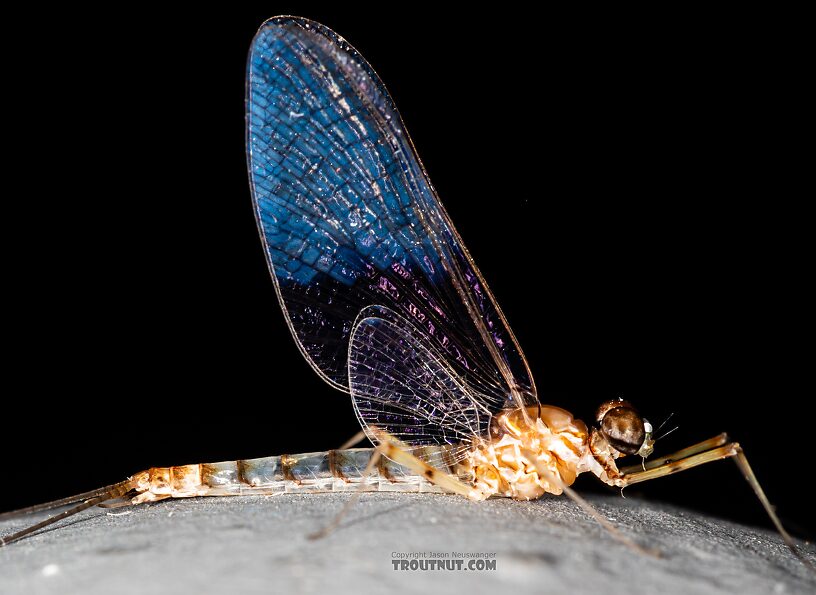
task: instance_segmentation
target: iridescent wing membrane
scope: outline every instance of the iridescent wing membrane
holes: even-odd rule
[[[506,406],[537,403],[530,372],[514,336],[438,200],[387,90],[365,60],[337,34],[315,22],[293,17],[277,17],[264,24],[255,37],[250,51],[247,109],[249,171],[257,219],[273,279],[291,330],[304,356],[327,382],[352,394],[362,427],[377,426],[413,445],[450,444],[486,431],[491,414]]]

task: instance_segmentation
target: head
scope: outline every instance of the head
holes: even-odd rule
[[[596,418],[599,425],[598,430],[613,448],[624,454],[637,454],[644,458],[650,456],[653,450],[654,442],[652,435],[652,426],[646,419],[642,418],[633,405],[621,399],[615,399],[602,404],[597,411]]]

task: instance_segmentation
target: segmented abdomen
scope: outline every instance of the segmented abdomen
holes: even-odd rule
[[[142,492],[134,501],[147,501],[170,497],[217,496],[308,492],[313,493],[357,490],[366,491],[429,492],[440,493],[447,492],[395,462],[381,456],[372,473],[364,478],[364,472],[374,451],[371,447],[289,455],[283,455],[253,459],[150,469],[135,476],[137,491]],[[455,474],[452,469],[442,469],[451,474]],[[426,447],[437,451],[441,447]]]

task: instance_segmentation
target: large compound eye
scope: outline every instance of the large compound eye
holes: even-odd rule
[[[647,436],[643,420],[631,404],[624,401],[610,401],[600,407],[598,413],[598,420],[600,424],[600,431],[614,449],[626,454],[637,454],[641,449]]]

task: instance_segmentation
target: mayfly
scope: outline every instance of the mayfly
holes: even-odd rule
[[[295,342],[315,371],[334,388],[349,393],[361,426],[376,449],[347,448],[318,453],[148,469],[114,485],[17,512],[33,512],[75,504],[66,511],[0,539],[0,544],[8,544],[68,516],[111,499],[133,504],[183,497],[339,491],[447,492],[478,500],[498,496],[527,500],[565,492],[614,533],[614,529],[569,487],[580,473],[590,472],[610,486],[624,487],[724,458],[735,460],[788,546],[797,552],[758,483],[739,445],[722,435],[646,463],[655,443],[651,425],[627,402],[615,399],[602,405],[590,427],[559,407],[540,405],[528,364],[504,316],[441,204],[386,88],[363,57],[334,31],[307,19],[285,16],[267,20],[253,40],[249,56],[246,113],[249,176],[258,227],[277,295]],[[623,455],[640,455],[644,462],[621,469],[616,460]]]

